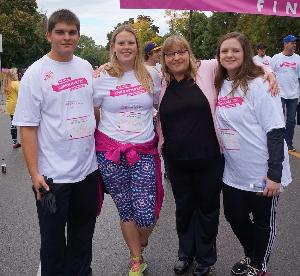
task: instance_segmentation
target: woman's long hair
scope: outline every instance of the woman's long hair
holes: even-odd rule
[[[167,65],[166,65],[164,53],[165,53],[169,51],[176,46],[182,49],[184,49],[188,51],[189,55],[189,67],[185,75],[186,78],[196,80],[197,69],[197,65],[196,60],[193,54],[190,46],[186,39],[181,36],[177,35],[172,35],[165,40],[162,46],[162,53],[161,62],[163,75],[168,84],[169,83],[174,79],[174,75],[173,74],[169,69]]]
[[[17,69],[15,68],[11,68],[7,72],[3,73],[5,72],[2,73],[3,79],[3,91],[5,96],[8,96],[11,91],[10,86],[12,81],[16,81],[18,80]]]
[[[215,81],[215,85],[218,95],[220,92],[225,79],[228,78],[227,70],[221,65],[220,60],[220,50],[222,43],[226,40],[234,38],[238,40],[242,47],[244,56],[242,65],[240,67],[237,73],[232,80],[233,80],[232,89],[231,93],[233,96],[235,92],[240,86],[245,95],[246,95],[248,88],[248,80],[254,79],[257,77],[264,75],[264,71],[262,67],[255,64],[253,60],[253,54],[252,49],[250,43],[248,39],[244,34],[237,32],[231,32],[221,37],[218,42],[217,48],[217,52],[218,68],[216,74]]]
[[[151,92],[153,91],[153,82],[151,77],[144,65],[144,61],[140,44],[139,40],[134,29],[129,25],[125,24],[120,26],[113,32],[110,43],[110,58],[111,68],[106,69],[110,75],[116,77],[120,78],[124,73],[122,66],[119,62],[117,57],[113,49],[116,40],[116,36],[120,33],[124,31],[128,32],[134,35],[136,41],[137,49],[137,54],[135,58],[134,67],[135,74],[137,79],[146,91]]]

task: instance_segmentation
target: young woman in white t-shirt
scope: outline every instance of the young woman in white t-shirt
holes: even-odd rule
[[[286,144],[284,140],[284,121],[280,98],[274,97],[267,92],[267,85],[263,83],[262,77],[264,73],[261,67],[254,64],[249,40],[242,34],[235,32],[227,34],[220,39],[217,50],[218,68],[215,80],[218,97],[216,112],[216,120],[219,136],[223,145],[223,149],[225,160],[225,166],[223,178],[223,199],[225,216],[243,247],[246,256],[235,264],[231,270],[234,275],[260,276],[267,275],[267,264],[275,238],[276,232],[275,214],[280,191],[291,182],[291,178]]]
[[[147,246],[149,237],[157,221],[162,202],[163,194],[161,179],[160,161],[157,146],[158,139],[155,135],[153,123],[153,106],[155,99],[160,90],[160,82],[156,83],[144,65],[141,49],[135,31],[128,25],[122,25],[112,34],[110,49],[111,56],[110,65],[106,67],[106,72],[94,79],[95,106],[101,108],[101,120],[95,135],[98,164],[105,187],[112,197],[119,212],[121,229],[131,255],[129,276],[141,276],[146,267],[142,254],[143,248]]]

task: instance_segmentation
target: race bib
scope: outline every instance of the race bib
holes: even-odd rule
[[[66,126],[69,140],[78,139],[90,136],[94,134],[95,128],[95,123],[92,117],[90,116],[81,116],[83,117],[71,118],[67,119],[66,122]]]
[[[118,126],[120,131],[125,132],[129,132],[140,133],[143,131],[144,127],[144,120],[142,114],[138,112],[121,112],[119,116],[119,122]]]
[[[232,129],[219,129],[220,136],[223,143],[224,148],[227,150],[240,150],[240,147],[239,136],[238,132]]]

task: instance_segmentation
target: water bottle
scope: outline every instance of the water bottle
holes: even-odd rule
[[[266,186],[266,181],[264,178],[260,183],[250,184],[250,188],[253,189],[257,190],[258,189],[262,192],[263,192]]]
[[[4,173],[5,175],[6,171],[6,164],[4,158],[2,158],[1,169],[3,174]]]

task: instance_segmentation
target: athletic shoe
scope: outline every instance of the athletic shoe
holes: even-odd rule
[[[129,276],[143,276],[143,272],[146,270],[147,266],[147,265],[143,258],[137,257],[132,257],[130,261],[130,267]]]
[[[234,265],[231,270],[232,274],[237,275],[245,275],[245,274],[248,270],[250,263],[251,263],[251,259],[248,257],[243,257],[240,261],[235,264]]]
[[[288,151],[291,152],[295,152],[296,151],[295,147],[291,145],[292,146],[288,146]]]
[[[174,268],[174,272],[177,274],[183,274],[187,271],[188,271],[192,263],[192,260],[185,258],[179,258],[175,264]]]
[[[260,270],[254,267],[250,266],[248,268],[247,274],[246,272],[245,276],[268,276],[268,273],[262,270]]]
[[[20,146],[21,148],[21,144],[20,143],[16,143],[15,145],[14,143],[12,147],[15,149],[19,148]]]

